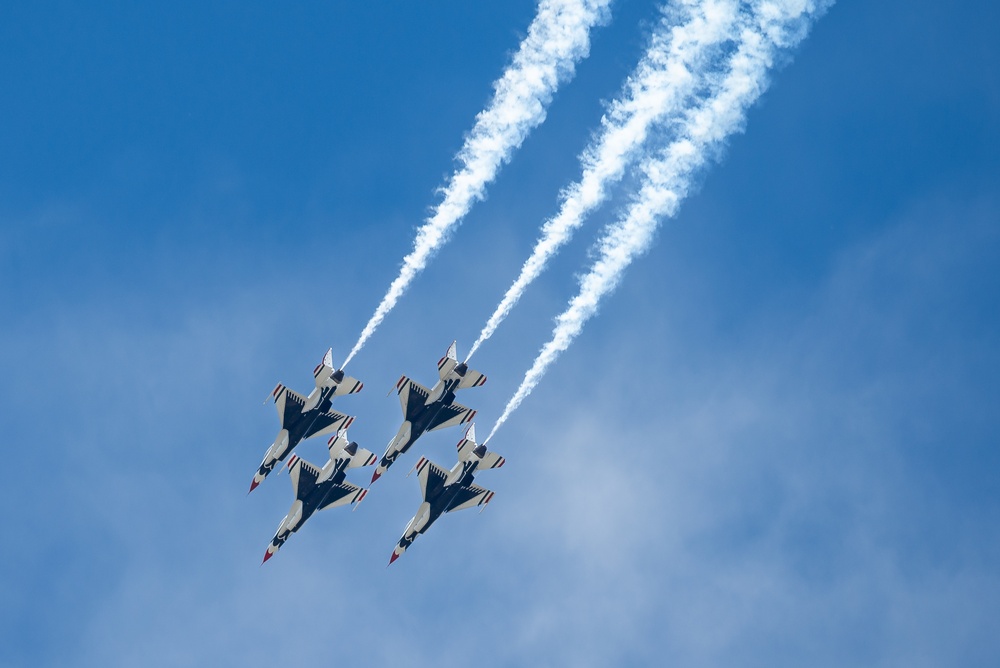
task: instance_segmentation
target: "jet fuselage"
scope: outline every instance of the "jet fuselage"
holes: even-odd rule
[[[478,465],[478,461],[466,461],[457,463],[451,470],[444,484],[434,489],[428,489],[424,500],[405,531],[399,544],[404,550],[414,541],[417,535],[426,532],[435,521],[448,510],[455,498],[462,488],[472,485],[475,477],[474,473]]]
[[[288,417],[282,428],[288,432],[288,444],[287,448],[289,451],[302,441],[321,413],[328,411],[332,406],[332,396],[336,388],[316,388],[310,395],[305,406],[298,415]],[[318,395],[314,400],[313,395]],[[310,408],[310,403],[314,404]],[[283,456],[278,458],[283,459]]]
[[[408,451],[418,438],[428,430],[442,409],[453,404],[456,397],[454,389],[458,384],[458,380],[439,381],[432,390],[426,402],[409,406],[402,426],[379,464],[380,469],[388,468],[401,455]]]
[[[297,531],[318,509],[322,507],[335,486],[343,482],[346,478],[346,472],[349,459],[339,459],[327,463],[321,471],[321,476],[311,488],[296,499],[290,511],[282,521],[272,541],[272,545],[277,549],[286,541],[290,534]]]
[[[307,398],[305,405],[300,411],[286,411],[282,427],[260,466],[251,487],[251,491],[310,433],[320,415],[330,410],[332,406],[332,397],[336,390],[336,386],[314,389]]]

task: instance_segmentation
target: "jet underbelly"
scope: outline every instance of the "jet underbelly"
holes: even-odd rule
[[[411,430],[410,445],[421,435],[426,432],[444,406],[444,403],[439,401],[423,408],[414,418],[410,420],[412,426]]]
[[[335,486],[343,482],[346,478],[346,472],[342,470],[333,475],[328,479],[318,484],[309,496],[310,514],[325,505],[328,497],[333,490]]]
[[[419,533],[424,533],[448,508],[457,491],[459,486],[455,485],[449,485],[441,489],[441,492],[428,502],[427,515],[426,520],[422,528],[419,529]]]
[[[290,448],[294,448],[297,444],[303,440],[310,431],[320,415],[332,407],[332,402],[328,397],[329,392],[323,392],[315,402],[316,405],[312,408],[304,409],[297,415],[286,417],[286,422],[292,423],[283,426],[288,429]]]
[[[291,425],[286,424],[289,434],[289,440],[290,448],[295,447],[298,443],[302,441],[305,435],[314,423],[318,415],[319,411],[314,409],[302,415],[293,421]]]

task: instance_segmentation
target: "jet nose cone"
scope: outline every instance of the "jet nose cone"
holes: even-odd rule
[[[372,483],[373,483],[378,480],[381,475],[381,473],[377,470],[373,473],[370,485]]]
[[[389,561],[389,565],[391,565],[395,560],[399,558],[400,554],[394,551],[391,556]]]
[[[248,491],[248,494],[252,492],[260,483],[259,482],[255,477],[252,481],[250,487]]]
[[[262,564],[267,562],[275,553],[268,549],[265,553],[262,563]]]

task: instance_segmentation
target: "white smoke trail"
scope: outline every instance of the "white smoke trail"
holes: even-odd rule
[[[520,274],[509,288],[468,353],[467,361],[494,332],[516,305],[528,286],[543,272],[548,261],[566,244],[588,215],[606,199],[608,187],[621,179],[626,168],[647,138],[652,127],[672,119],[690,104],[690,97],[704,80],[702,73],[712,67],[722,44],[735,38],[741,28],[738,18],[739,0],[685,0],[666,7],[651,40],[651,44],[634,72],[625,83],[622,93],[603,119],[599,135],[580,157],[583,168],[581,179],[563,192],[561,207],[556,216],[546,221],[530,257],[523,264]]]
[[[576,63],[589,53],[589,34],[592,27],[608,19],[611,0],[540,0],[537,14],[510,65],[495,85],[495,93],[490,105],[480,113],[457,158],[460,165],[443,191],[443,200],[418,231],[412,251],[405,257],[398,277],[394,280],[345,361],[344,367],[363,346],[436,250],[447,241],[450,232],[466,214],[474,203],[483,197],[486,184],[493,180],[500,166],[507,162],[532,129],[544,121],[546,110],[557,87],[573,75]]]
[[[793,47],[804,38],[812,22],[833,0],[766,0],[754,6],[755,26],[742,32],[738,49],[729,62],[729,70],[711,85],[711,95],[687,114],[676,139],[657,155],[648,158],[643,162],[644,182],[639,193],[625,214],[605,232],[598,244],[599,256],[589,272],[580,280],[580,290],[557,320],[551,340],[545,344],[484,443],[489,440],[538,383],[551,363],[571,344],[589,318],[596,313],[601,299],[616,287],[624,271],[635,257],[647,250],[660,221],[675,214],[691,187],[696,173],[720,148],[729,135],[742,129],[748,109],[766,89],[768,71],[781,51]]]

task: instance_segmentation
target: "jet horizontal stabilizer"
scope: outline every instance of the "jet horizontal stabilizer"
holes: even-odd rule
[[[316,366],[313,371],[316,388],[334,388],[334,396],[343,396],[361,391],[363,384],[355,378],[346,376],[343,370],[335,370],[332,361],[332,349],[329,349],[324,357],[323,362]]]
[[[453,341],[445,356],[440,359],[438,363],[439,376],[442,381],[455,380],[460,381],[454,389],[464,389],[482,386],[486,381],[485,375],[468,367],[466,363],[458,363],[456,342]]]
[[[362,467],[374,464],[379,459],[376,455],[367,449],[359,447],[356,442],[348,442],[346,429],[340,431],[337,435],[330,438],[328,442],[329,453],[331,460],[343,459],[348,459],[347,468]]]
[[[484,444],[477,444],[475,440],[475,435],[474,424],[472,424],[467,431],[465,437],[457,443],[458,456],[460,461],[468,461],[474,459],[479,460],[478,469],[500,468],[505,462],[505,458],[493,452],[487,451]]]

